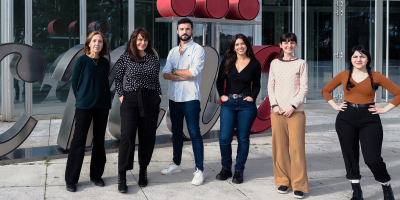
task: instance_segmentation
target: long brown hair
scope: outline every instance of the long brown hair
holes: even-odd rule
[[[220,78],[225,78],[227,74],[229,74],[235,64],[237,59],[237,55],[235,51],[234,52],[236,40],[238,39],[242,39],[244,42],[247,48],[246,52],[246,56],[248,56],[251,60],[256,59],[254,53],[252,49],[252,46],[250,42],[246,36],[242,34],[236,34],[232,39],[224,56],[225,62],[225,69],[221,76],[223,76]]]
[[[148,40],[148,43],[146,48],[144,51],[151,54],[156,55],[153,50],[153,48],[151,44],[151,37],[149,33],[145,28],[141,27],[139,27],[134,30],[131,35],[126,48],[125,53],[128,53],[130,58],[133,62],[142,63],[146,62],[145,61],[144,59],[140,57],[136,42],[139,34],[140,34],[141,37]]]
[[[89,45],[92,39],[95,35],[99,35],[101,36],[103,41],[103,45],[102,49],[99,53],[99,56],[102,57],[105,55],[109,55],[108,46],[104,35],[99,31],[92,31],[87,38],[86,42],[85,42],[83,51],[85,54],[89,54],[91,53]]]
[[[371,63],[371,56],[369,52],[365,46],[361,45],[358,45],[353,47],[350,54],[349,55],[349,63],[350,63],[348,68],[349,72],[349,74],[346,86],[346,90],[350,91],[349,90],[354,87],[354,85],[350,80],[351,77],[353,72],[354,67],[351,61],[351,59],[354,53],[357,51],[367,56],[368,61],[366,65],[366,67],[371,83],[371,87],[375,90],[379,89],[378,88],[378,85],[374,83],[370,65]]]
[[[284,33],[280,38],[280,42],[278,43],[282,44],[284,42],[288,42],[292,41],[296,43],[297,45],[297,37],[294,33],[290,33],[291,32],[287,33]],[[284,56],[284,52],[282,48],[281,47],[279,54],[279,58],[283,58]]]

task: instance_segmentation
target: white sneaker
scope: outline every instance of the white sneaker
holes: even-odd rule
[[[172,174],[175,173],[182,172],[182,171],[180,164],[179,166],[174,163],[171,163],[168,167],[164,168],[161,172],[161,174],[166,175]]]
[[[194,175],[194,177],[191,184],[198,186],[202,184],[204,181],[204,176],[202,171],[198,169],[195,169],[197,170],[193,173]]]

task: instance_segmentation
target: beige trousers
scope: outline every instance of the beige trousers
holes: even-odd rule
[[[305,152],[305,126],[306,118],[304,112],[305,111],[295,112],[288,118],[283,115],[277,115],[271,110],[272,143],[273,171],[274,171],[275,183],[278,186],[284,186],[291,187],[294,191],[298,190],[308,194],[309,191],[308,179],[307,174]]]

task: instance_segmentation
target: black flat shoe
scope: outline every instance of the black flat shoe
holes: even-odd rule
[[[296,190],[296,192],[295,190],[293,194],[295,198],[299,199],[303,199],[304,197],[304,193],[301,191]]]
[[[100,187],[104,187],[105,185],[105,184],[102,178],[96,179],[90,178],[91,183],[92,182],[94,182],[95,185]]]
[[[127,182],[126,177],[124,178],[120,178],[120,175],[118,175],[118,191],[121,193],[126,193],[128,188],[126,182]]]
[[[147,169],[145,170],[140,170],[139,174],[139,178],[138,185],[141,187],[146,187],[148,183],[147,176]]]
[[[230,177],[232,177],[232,172],[231,170],[227,170],[223,168],[220,172],[221,173],[217,174],[216,179],[219,180],[226,180]]]
[[[287,194],[290,188],[286,186],[281,185],[281,186],[278,187],[277,192],[281,194]]]
[[[72,192],[76,192],[76,184],[72,184],[66,183],[66,187],[67,191]]]
[[[232,181],[234,183],[238,184],[243,183],[243,172],[235,171]]]
[[[363,195],[362,190],[360,184],[361,183],[351,183],[352,187],[353,195],[351,199],[352,200],[363,200]]]

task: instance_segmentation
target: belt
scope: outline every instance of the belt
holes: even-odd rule
[[[249,93],[243,93],[241,94],[228,94],[228,97],[231,98],[236,99],[245,97],[251,94]]]
[[[358,108],[363,108],[370,107],[370,105],[374,105],[374,103],[368,104],[359,104],[347,103],[348,106]]]
[[[146,127],[147,121],[147,117],[145,117],[145,115],[147,108],[147,97],[146,93],[148,90],[143,88],[139,88],[137,92],[138,98],[138,104],[140,117],[144,117],[145,118],[144,121],[145,129],[147,129],[147,125]]]

